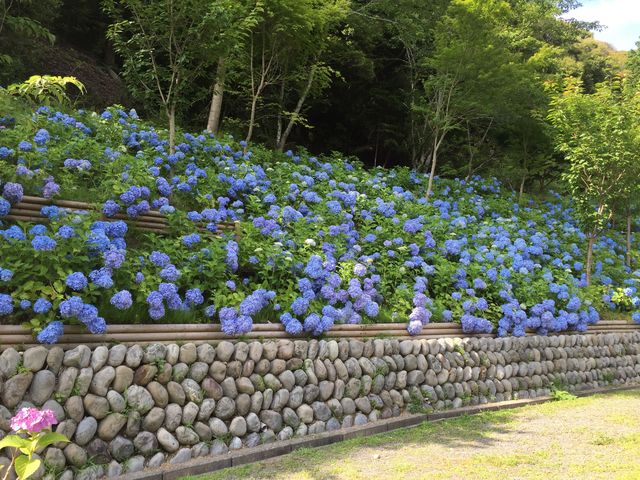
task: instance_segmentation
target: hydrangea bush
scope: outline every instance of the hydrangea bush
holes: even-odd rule
[[[31,407],[24,407],[18,411],[10,421],[10,427],[15,433],[4,437],[0,441],[0,449],[12,449],[12,455],[11,464],[7,469],[3,480],[10,478],[11,467],[13,466],[19,480],[25,480],[35,474],[43,464],[41,459],[35,456],[36,452],[41,452],[45,447],[58,442],[70,442],[65,435],[51,431],[52,426],[58,423],[55,414],[52,410],[41,410]]]
[[[418,335],[428,322],[460,322],[464,331],[522,335],[528,327],[541,334],[568,329],[583,331],[606,310],[634,312],[640,305],[636,290],[638,274],[624,265],[624,242],[613,229],[597,243],[593,286],[586,288],[583,262],[585,234],[575,225],[570,204],[557,195],[520,206],[514,193],[494,179],[473,178],[469,181],[438,179],[429,201],[425,197],[427,177],[405,169],[365,169],[360,163],[336,155],[320,158],[289,152],[281,154],[206,134],[183,134],[174,154],[170,154],[164,133],[138,119],[137,114],[112,107],[101,114],[80,111],[69,114],[42,107],[28,120],[0,130],[0,218],[26,194],[93,202],[96,212],[76,211],[46,205],[41,211],[51,221],[39,225],[5,222],[0,229],[0,322],[28,322],[41,342],[54,343],[68,324],[83,324],[93,333],[103,333],[108,322],[219,322],[225,334],[238,335],[250,331],[254,322],[280,321],[288,332],[320,335],[339,323],[406,322],[409,333]],[[171,235],[133,232],[125,221],[110,218],[119,213],[133,220],[154,208],[168,217]],[[242,221],[242,236],[216,235],[218,222]]]

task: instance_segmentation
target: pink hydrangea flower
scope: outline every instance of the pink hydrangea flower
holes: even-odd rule
[[[39,410],[36,408],[23,408],[11,419],[10,424],[13,431],[26,431],[36,433],[49,428],[53,425],[58,423],[55,414],[52,410]]]

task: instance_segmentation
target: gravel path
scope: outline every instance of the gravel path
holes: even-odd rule
[[[335,480],[418,479],[440,480],[449,479],[507,479],[511,480],[550,479],[640,479],[640,390],[621,392],[550,403],[508,411],[493,412],[422,425],[418,427],[354,440],[323,448],[301,450],[286,456],[205,476],[198,480],[230,479]]]

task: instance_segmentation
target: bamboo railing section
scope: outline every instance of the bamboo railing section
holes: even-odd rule
[[[95,207],[90,204],[82,202],[66,200],[51,200],[39,197],[25,195],[20,203],[13,205],[8,215],[4,217],[5,220],[14,221],[20,221],[34,223],[45,223],[50,220],[40,212],[44,206],[52,205],[72,211],[78,210],[85,211],[96,211]],[[132,218],[124,214],[117,214],[112,217],[101,216],[102,221],[108,221],[123,220],[136,230],[154,233],[164,235],[168,235],[170,232],[167,218],[160,212],[155,210],[151,210],[145,214]],[[217,224],[218,231],[221,233],[228,232],[233,232],[238,239],[241,233],[240,226],[240,222],[222,222]]]
[[[288,335],[280,323],[254,324],[252,332],[240,337],[229,337],[222,332],[219,324],[156,324],[134,325],[109,325],[104,335],[91,335],[81,326],[65,326],[65,333],[60,339],[58,345],[65,349],[73,348],[79,344],[91,346],[118,344],[138,344],[192,342],[197,344],[206,343],[214,343],[224,340],[231,342],[270,339],[300,339],[311,338],[305,335],[293,336]],[[406,330],[407,324],[403,323],[336,325],[322,337],[332,339],[369,339],[378,338],[415,339],[430,339],[458,337],[495,337],[495,334],[472,334],[464,333],[460,325],[455,323],[433,323],[424,327],[420,335],[410,336]],[[0,325],[0,351],[10,347],[29,348],[37,343],[29,331],[20,326],[8,325]],[[640,331],[640,325],[621,320],[604,320],[595,325],[589,326],[587,333],[623,333]],[[532,331],[527,335],[535,335]],[[567,334],[577,332],[561,332]]]

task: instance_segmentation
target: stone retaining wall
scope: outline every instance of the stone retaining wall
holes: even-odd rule
[[[400,415],[406,411],[423,412],[500,401],[549,395],[554,387],[571,391],[611,385],[633,384],[640,381],[640,332],[512,338],[447,338],[435,340],[287,340],[208,344],[155,344],[148,346],[79,347],[65,352],[60,347],[33,347],[21,353],[10,347],[0,355],[0,438],[10,431],[9,420],[18,408],[34,405],[54,410],[60,422],[56,429],[71,439],[73,443],[56,445],[41,453],[45,466],[36,477],[88,480],[160,466],[163,462],[180,463],[199,456],[226,454],[229,450],[333,430]],[[0,470],[9,463],[6,450],[0,453]]]

